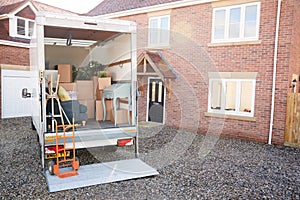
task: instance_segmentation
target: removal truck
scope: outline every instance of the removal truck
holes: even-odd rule
[[[138,157],[137,99],[137,79],[136,64],[137,60],[136,37],[136,26],[135,22],[73,15],[62,15],[44,12],[39,12],[36,16],[36,24],[30,45],[30,66],[34,74],[33,80],[35,84],[35,88],[23,88],[23,98],[32,98],[32,125],[37,130],[38,140],[40,145],[42,165],[45,172],[50,192],[56,191],[147,176],[156,175],[157,171],[142,161]],[[53,174],[53,167],[59,164],[55,161],[59,157],[72,155],[72,144],[75,150],[111,146],[121,147],[133,145],[135,154],[134,158],[126,160],[118,160],[105,163],[96,163],[88,165],[82,165],[76,168],[78,175],[67,178],[60,178]],[[60,129],[59,125],[66,125]]]

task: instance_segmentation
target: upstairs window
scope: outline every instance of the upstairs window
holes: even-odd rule
[[[254,110],[255,90],[256,80],[251,78],[252,79],[245,79],[227,78],[210,78],[209,83],[208,113],[216,113],[228,115],[244,116],[253,117],[254,115]]]
[[[29,19],[19,17],[15,17],[10,19],[10,36],[13,37],[23,38],[30,39],[33,35],[34,31],[35,23],[34,21]]]
[[[245,41],[258,40],[259,34],[259,29],[260,7],[260,2],[252,3],[224,7],[220,8],[215,8],[213,11],[213,17],[212,38],[212,43],[223,42],[232,42]]]
[[[149,47],[158,47],[169,46],[170,33],[170,16],[162,16],[158,17],[153,17],[149,18],[149,36],[148,41]]]

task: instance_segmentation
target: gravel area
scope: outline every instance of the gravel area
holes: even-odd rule
[[[31,130],[30,118],[0,119],[0,199],[296,199],[300,200],[300,149],[227,139],[221,139],[210,136],[204,136],[182,131],[178,131],[168,127],[159,126],[155,127],[140,127],[140,133],[139,142],[141,159],[157,169],[161,173],[157,176],[125,181],[94,186],[52,193],[48,192],[45,178],[42,170],[38,144],[35,131]],[[94,148],[94,149],[78,151],[81,163],[102,162],[117,158],[130,158],[134,157],[132,148],[114,149],[108,149]]]

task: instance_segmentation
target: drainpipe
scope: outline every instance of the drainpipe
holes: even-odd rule
[[[279,29],[280,18],[281,2],[283,0],[278,0],[277,14],[276,25],[276,32],[275,39],[274,52],[273,75],[272,92],[271,112],[270,125],[269,133],[269,137],[268,144],[271,145],[272,143],[272,136],[273,128],[274,116],[275,98],[276,79],[276,74],[278,51],[278,47]]]

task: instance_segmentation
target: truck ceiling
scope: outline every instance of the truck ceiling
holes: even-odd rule
[[[119,32],[106,31],[94,30],[81,29],[69,28],[57,27],[49,26],[45,26],[44,31],[45,37],[50,38],[58,38],[67,39],[71,33],[72,39],[81,40],[88,40],[101,42],[106,40],[114,36],[119,34]]]

